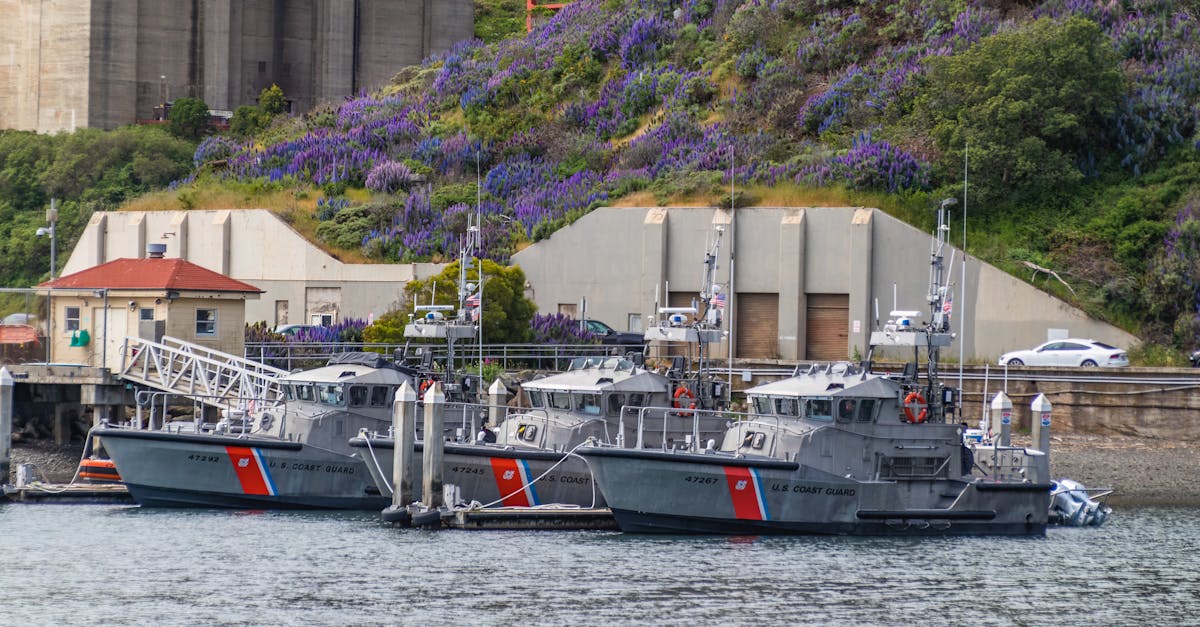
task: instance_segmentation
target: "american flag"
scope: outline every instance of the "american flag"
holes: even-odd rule
[[[714,295],[711,300],[711,306],[716,309],[722,309],[725,307],[726,299],[726,295],[722,292]]]
[[[465,307],[480,307],[480,300],[481,296],[480,292],[476,292],[466,298],[465,303]]]
[[[952,294],[948,294],[942,308],[942,312],[944,313],[947,318],[949,318],[952,310],[953,302],[953,298]]]

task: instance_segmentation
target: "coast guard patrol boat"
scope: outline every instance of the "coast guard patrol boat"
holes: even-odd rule
[[[962,534],[1042,535],[1047,525],[1050,488],[1048,457],[1042,451],[1006,446],[984,472],[963,443],[958,391],[942,384],[938,377],[938,352],[953,340],[943,306],[948,291],[942,280],[947,208],[941,207],[932,250],[928,322],[913,324],[920,311],[895,311],[887,326],[871,334],[871,350],[863,366],[846,363],[815,365],[787,379],[745,391],[753,413],[729,427],[720,442],[686,451],[651,451],[592,445],[580,449],[621,529],[633,532],[749,534],[796,533],[864,535],[912,534],[917,535]],[[899,376],[870,372],[871,357],[877,347],[898,347],[912,351],[913,359]],[[921,351],[927,356],[924,378],[916,368]]]

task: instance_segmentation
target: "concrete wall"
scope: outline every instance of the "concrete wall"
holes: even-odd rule
[[[847,294],[849,310],[847,356],[866,355],[869,334],[875,324],[876,302],[882,324],[894,308],[928,311],[931,236],[875,209],[847,207],[751,208],[732,211],[707,208],[600,208],[547,239],[514,255],[513,264],[523,267],[539,312],[555,312],[560,304],[588,299],[588,316],[625,330],[629,312],[647,316],[654,310],[655,285],[669,284],[670,292],[699,290],[706,243],[714,223],[728,224],[719,257],[718,282],[730,286],[733,265],[732,292],[779,294],[778,355],[784,359],[805,359],[806,294]],[[966,280],[961,279],[963,254],[948,246],[944,254],[954,293],[952,328],[966,340],[961,353],[967,361],[993,361],[1003,351],[1030,347],[1046,340],[1049,329],[1066,329],[1071,336],[1090,337],[1130,348],[1138,339],[1120,329],[1088,318],[1083,312],[971,257],[966,262]],[[942,356],[956,360],[960,353],[958,339]],[[713,356],[726,354],[723,346]]]
[[[144,258],[147,243],[164,243],[167,247],[166,257],[184,259],[265,290],[259,299],[247,301],[245,319],[251,322],[262,320],[275,325],[276,301],[286,301],[289,323],[308,323],[310,312],[306,309],[310,288],[335,288],[341,297],[336,309],[336,320],[376,316],[401,306],[405,284],[412,279],[429,277],[441,270],[443,264],[345,264],[310,243],[269,210],[198,210],[173,212],[105,212],[94,214],[62,270],[62,274],[72,273],[119,258]]]
[[[255,104],[262,89],[277,83],[292,101],[294,113],[383,85],[398,71],[473,35],[473,0],[0,0],[0,83],[0,128],[57,132],[86,126],[112,128],[151,117],[156,104],[182,97],[201,97],[211,108],[232,111],[241,105]]]

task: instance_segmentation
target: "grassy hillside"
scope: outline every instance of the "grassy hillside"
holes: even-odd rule
[[[966,202],[969,251],[1171,351],[1149,356],[1164,361],[1197,344],[1200,273],[1200,157],[1196,137],[1200,97],[1200,53],[1195,2],[1135,1],[984,2],[961,0],[905,0],[889,3],[837,0],[578,0],[524,36],[519,3],[491,0],[479,3],[480,36],[519,35],[492,43],[466,42],[415,67],[399,69],[392,85],[374,94],[317,109],[302,117],[280,117],[252,137],[210,137],[195,150],[195,170],[181,184],[142,206],[201,207],[211,199],[242,198],[238,206],[276,206],[325,245],[350,257],[375,260],[443,259],[453,256],[478,198],[484,217],[484,254],[500,261],[600,204],[862,204],[878,206],[920,227],[930,228],[935,204],[949,195]],[[1032,272],[1034,266],[1055,271],[1066,284]],[[737,198],[729,199],[730,176],[736,180]]]

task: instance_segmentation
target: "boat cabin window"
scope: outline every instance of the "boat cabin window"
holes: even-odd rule
[[[750,431],[746,433],[740,446],[742,448],[751,448],[759,450],[762,450],[766,441],[766,433]]]
[[[837,405],[838,409],[836,419],[838,423],[850,423],[854,418],[858,403],[856,399],[845,398],[838,401]]]
[[[361,407],[366,405],[368,400],[368,395],[369,389],[365,386],[355,385],[349,387],[349,403],[351,407]]]
[[[571,408],[569,392],[548,392],[547,395],[548,407],[555,409],[570,410]]]
[[[832,411],[833,407],[832,399],[828,398],[810,398],[805,400],[805,410],[804,414],[807,419],[818,421],[833,421]]]
[[[764,397],[753,397],[754,413],[761,415],[769,415],[773,413],[773,408],[771,399]]]
[[[625,394],[608,394],[608,408],[607,412],[609,416],[619,416],[622,408],[625,403]]]
[[[864,399],[859,402],[858,412],[856,418],[857,422],[873,422],[876,404],[876,399]]]
[[[785,416],[799,416],[797,399],[793,398],[774,398],[775,414]]]
[[[295,399],[301,401],[314,402],[315,398],[313,388],[310,384],[297,384],[288,387],[294,388]]]
[[[370,389],[370,406],[375,407],[385,407],[390,404],[391,388],[384,386],[372,386]]]
[[[600,403],[600,395],[596,394],[579,394],[577,402],[577,407],[580,412],[590,415],[600,415],[602,410]]]
[[[323,404],[338,406],[343,405],[343,393],[341,384],[317,384],[317,392],[320,402]]]
[[[628,397],[627,405],[638,407],[642,407],[646,406],[646,393],[630,393]]]
[[[541,408],[545,405],[543,392],[534,390],[529,390],[529,397],[531,406],[535,408]]]

